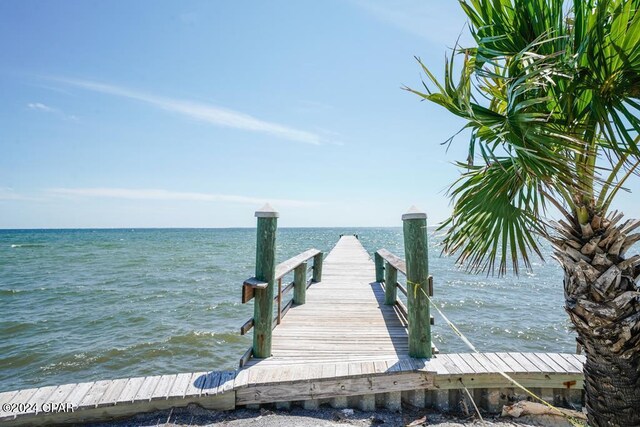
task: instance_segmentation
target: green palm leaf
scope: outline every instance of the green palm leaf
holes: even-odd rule
[[[602,216],[627,178],[633,174],[640,158],[638,145],[640,97],[640,0],[576,0],[571,4],[562,0],[459,0],[469,19],[471,31],[477,46],[454,49],[453,56],[446,61],[442,81],[418,59],[426,78],[423,91],[405,88],[422,98],[435,103],[467,121],[463,129],[471,129],[468,161],[459,165],[463,172],[448,192],[455,204],[452,216],[445,224],[449,231],[444,245],[447,252],[459,252],[459,259],[472,270],[505,273],[509,264],[517,273],[519,260],[529,267],[531,254],[539,254],[537,236],[548,236],[544,207],[550,203],[561,211],[574,215],[582,225],[592,216]],[[453,70],[456,63],[462,64],[459,72]]]

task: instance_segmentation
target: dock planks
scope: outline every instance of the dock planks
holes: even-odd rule
[[[272,347],[272,357],[265,359],[251,359],[247,366],[264,365],[288,365],[298,363],[312,363],[335,362],[342,360],[359,361],[404,355],[408,353],[408,340],[406,327],[398,317],[393,306],[384,305],[384,291],[381,285],[375,282],[375,267],[368,254],[356,237],[344,235],[324,260],[322,282],[314,284],[306,292],[306,304],[293,307],[273,332]]]

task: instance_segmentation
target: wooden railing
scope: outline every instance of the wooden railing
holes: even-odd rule
[[[400,313],[404,317],[405,323],[409,323],[408,309],[404,302],[397,295],[397,289],[408,299],[408,293],[406,288],[397,278],[399,272],[406,277],[406,262],[386,249],[380,249],[374,254],[375,258],[376,272],[376,281],[384,284],[385,294],[385,305],[396,305]],[[427,284],[428,290],[427,292],[429,296],[433,296],[433,277],[429,275]],[[434,318],[430,315],[430,324],[434,325]]]
[[[258,218],[256,256],[256,275],[244,281],[242,289],[242,303],[246,303],[255,298],[254,309],[254,316],[245,322],[240,329],[241,336],[245,334],[254,327],[254,335],[253,346],[247,350],[240,360],[241,368],[252,356],[262,358],[271,356],[271,340],[272,332],[293,305],[300,305],[306,303],[306,290],[312,283],[321,281],[323,260],[323,253],[316,249],[310,249],[279,264],[274,267],[275,251],[275,236],[278,214],[267,205],[255,214]],[[283,287],[283,278],[291,272],[295,273],[292,281]],[[283,297],[293,290],[293,296],[287,303],[283,304]],[[313,259],[312,267],[308,267],[309,259]],[[307,280],[308,272],[312,273],[311,279]],[[273,311],[275,302],[276,308],[275,317]]]
[[[402,216],[406,261],[393,254],[384,248],[379,250],[374,254],[376,281],[385,285],[385,305],[395,305],[400,313],[404,316],[408,328],[409,356],[419,358],[430,358],[434,350],[431,341],[431,327],[433,320],[429,312],[429,297],[433,295],[433,279],[428,273],[428,252],[426,226],[426,214],[413,207],[407,213]],[[398,282],[398,271],[406,277],[406,287]],[[406,296],[407,304],[397,297],[397,289]]]
[[[319,281],[321,273],[322,259],[323,253],[316,249],[310,249],[277,265],[275,271],[275,279],[277,282],[277,293],[273,299],[277,304],[276,316],[273,320],[272,328],[276,327],[289,309],[294,304],[300,305],[305,303],[306,297],[306,289],[314,282]],[[253,277],[248,279],[243,283],[242,298],[242,304],[246,303],[254,298],[256,288],[263,289],[269,284]],[[244,323],[240,329],[241,335],[245,335],[254,325],[253,317]],[[294,280],[283,287],[282,280],[284,276],[293,271],[294,271]],[[289,293],[293,288],[294,294],[292,299],[283,306],[283,297]],[[313,258],[314,261],[311,267],[307,267],[307,261]],[[312,272],[312,278],[306,279],[308,272]]]

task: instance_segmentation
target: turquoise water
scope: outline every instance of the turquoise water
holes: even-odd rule
[[[239,328],[252,314],[252,304],[240,304],[241,282],[253,274],[255,254],[255,229],[122,229],[116,230],[0,230],[0,391],[56,384],[123,377],[235,368],[239,358],[251,343],[251,335],[239,336]],[[562,270],[553,262],[534,264],[534,272],[516,277],[498,278],[466,274],[455,267],[453,258],[439,256],[439,236],[430,229],[430,272],[434,277],[435,301],[481,351],[575,351],[575,338],[563,309]],[[369,253],[383,247],[403,257],[402,229],[398,228],[306,228],[278,230],[278,263],[311,247],[328,252],[342,233],[356,233]],[[436,324],[433,330],[434,342],[442,352],[468,351],[435,312]]]

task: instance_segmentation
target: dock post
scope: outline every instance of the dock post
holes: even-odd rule
[[[413,205],[406,214],[402,215],[406,265],[408,314],[409,356],[416,358],[430,358],[432,354],[431,344],[430,311],[429,302],[427,297],[428,289],[428,257],[426,213],[420,211]]]
[[[306,300],[307,276],[307,262],[304,262],[294,269],[294,294],[293,299],[295,304],[300,305],[305,304]]]
[[[379,283],[384,281],[384,259],[376,252],[374,255],[375,266],[376,282],[380,282]]]
[[[253,356],[257,358],[266,358],[271,356],[273,312],[273,304],[275,289],[275,247],[278,214],[269,204],[265,204],[260,210],[256,211],[257,223],[256,260],[255,275],[256,279],[269,283],[265,289],[255,288],[254,317]]]
[[[321,281],[322,277],[323,256],[322,252],[314,256],[312,281],[316,283]]]
[[[385,270],[385,305],[393,305],[396,303],[397,293],[397,285],[396,287],[397,279],[397,269],[393,267],[390,263],[386,262],[384,272]]]

